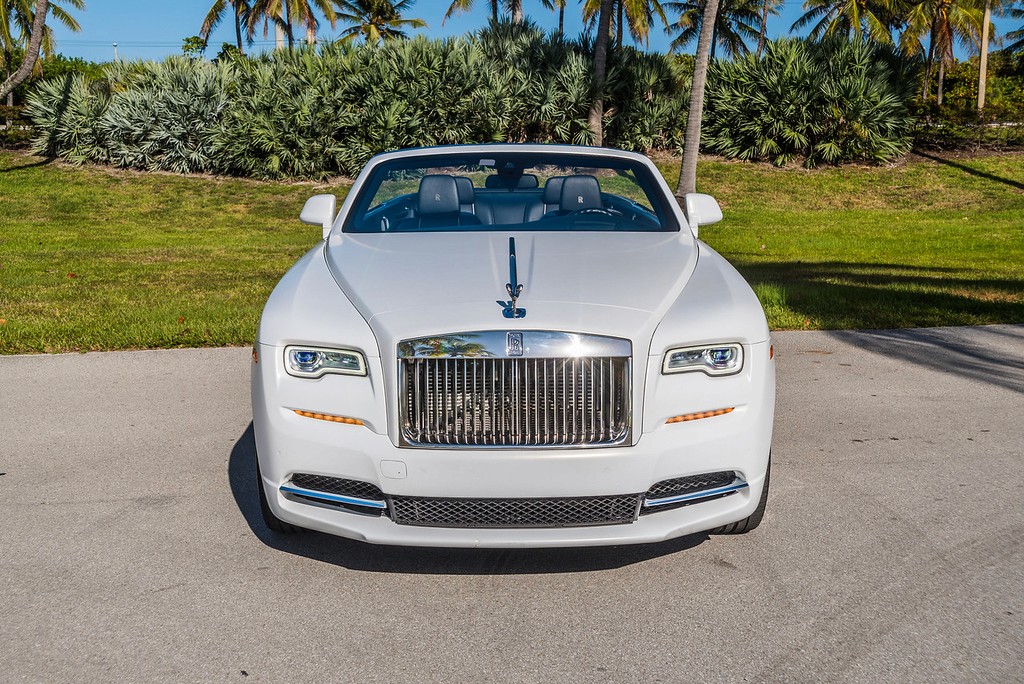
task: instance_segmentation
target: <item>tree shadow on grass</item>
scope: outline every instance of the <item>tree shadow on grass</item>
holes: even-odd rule
[[[1024,393],[1024,326],[1016,325],[1024,323],[1024,276],[1020,279],[952,276],[949,269],[913,267],[893,264],[807,263],[794,262],[758,265],[742,270],[753,285],[764,284],[778,291],[783,306],[827,330],[853,329],[863,321],[873,321],[879,330],[836,332],[831,334],[879,353],[897,357],[911,363],[963,376]],[[986,323],[1004,323],[1009,325],[965,331],[919,329],[976,325]]]
[[[256,477],[256,453],[252,423],[233,446],[228,463],[228,479],[235,502],[254,535],[267,545],[277,550],[360,571],[375,572],[453,575],[502,575],[586,572],[619,568],[693,548],[709,538],[706,534],[693,535],[656,544],[556,549],[441,549],[374,545],[312,531],[296,535],[283,535],[272,532],[264,525],[260,510]]]
[[[921,157],[929,159],[943,165],[958,169],[968,174],[1015,188],[1019,190],[1024,190],[1024,183],[999,176],[970,167],[952,160],[930,154],[920,150],[915,149],[914,154]]]
[[[56,157],[43,157],[31,163],[20,164],[5,168],[0,169],[0,174],[11,173],[46,166],[52,163],[56,160]]]

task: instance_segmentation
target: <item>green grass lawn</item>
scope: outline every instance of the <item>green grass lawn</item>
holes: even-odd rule
[[[287,184],[133,173],[97,168],[75,168],[9,152],[0,152],[0,353],[246,344],[252,341],[262,306],[274,283],[294,261],[320,238],[319,228],[299,224],[296,217],[306,197],[320,191],[344,195],[348,185]],[[716,195],[727,219],[702,231],[700,236],[740,268],[763,300],[773,328],[873,328],[1015,322],[1024,322],[1024,155],[946,162],[915,160],[894,168],[780,169],[750,164],[704,161],[700,169],[700,190]],[[665,160],[663,172],[674,187],[678,161]]]
[[[701,230],[701,237],[730,260],[756,289],[774,329],[886,328],[1024,322],[1024,154],[958,160],[914,159],[893,168],[849,167],[808,170],[716,161],[704,161],[699,168],[698,189],[718,197],[726,220]],[[673,188],[678,177],[677,162],[661,166]]]

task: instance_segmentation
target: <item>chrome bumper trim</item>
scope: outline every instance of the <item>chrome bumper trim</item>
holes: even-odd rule
[[[386,503],[382,501],[369,500],[363,499],[296,487],[289,485],[281,485],[279,489],[283,493],[291,494],[304,497],[326,501],[383,510],[386,509]]]
[[[706,498],[728,494],[741,490],[749,486],[746,481],[738,480],[727,486],[680,495],[656,499],[644,499],[643,506],[647,508],[660,506],[689,501],[694,501]]]

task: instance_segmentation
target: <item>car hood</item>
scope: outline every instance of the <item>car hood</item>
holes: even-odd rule
[[[557,330],[614,336],[633,340],[635,354],[646,354],[655,327],[691,276],[697,259],[696,243],[688,233],[496,232],[363,234],[332,235],[326,251],[328,264],[336,281],[373,330],[383,355],[392,355],[400,340],[445,333],[484,330]],[[497,300],[508,301],[509,237],[515,237],[518,279],[523,288],[517,306],[527,309],[525,318],[506,319]]]

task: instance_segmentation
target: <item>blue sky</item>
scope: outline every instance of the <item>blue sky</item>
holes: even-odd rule
[[[121,59],[158,59],[181,52],[182,39],[197,33],[213,0],[86,0],[86,11],[73,11],[83,29],[79,34],[71,33],[58,24],[54,26],[58,50],[65,55],[81,57],[93,61],[109,61],[113,56],[113,43],[118,42],[118,54]],[[410,15],[427,20],[429,27],[414,32],[434,37],[453,36],[478,29],[486,23],[489,13],[487,0],[477,0],[471,12],[453,17],[442,26],[441,19],[451,0],[417,0]],[[768,29],[770,37],[785,35],[789,27],[802,12],[802,0],[786,0],[781,16],[770,18]],[[524,13],[547,30],[557,28],[557,14],[543,8],[539,0],[524,0]],[[213,57],[222,42],[234,42],[233,24],[227,18],[209,40],[211,48],[207,56]],[[570,1],[566,11],[566,33],[575,36],[582,30],[578,6]],[[667,51],[671,38],[660,29],[651,33],[650,46],[652,50]],[[1000,34],[1018,27],[1015,21],[996,18],[995,23]],[[273,43],[272,33],[267,40],[258,35],[255,50]],[[324,21],[320,36],[328,38],[337,33]]]

